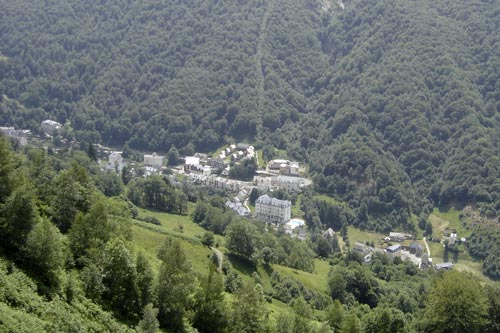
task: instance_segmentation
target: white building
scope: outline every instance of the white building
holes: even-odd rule
[[[258,198],[255,203],[256,211],[256,218],[259,220],[270,223],[282,224],[290,220],[291,216],[291,202],[287,200],[281,200],[274,198],[272,198],[267,195],[263,195]]]
[[[274,159],[276,160],[271,160],[268,164],[269,169],[275,170],[279,170],[282,164],[283,166],[283,164],[287,165],[291,162],[290,161],[282,159]]]
[[[297,162],[292,162],[290,166],[290,174],[297,175],[299,174],[299,163]]]
[[[113,170],[119,172],[123,169],[124,165],[122,154],[122,152],[114,151],[108,157],[108,164],[106,165],[106,169],[109,170]]]
[[[449,237],[449,241],[448,245],[450,246],[454,246],[457,241],[457,233],[451,233],[451,235]]]
[[[51,135],[55,132],[54,131],[58,130],[62,128],[62,125],[59,123],[55,121],[51,120],[43,120],[41,124],[41,128],[43,132]]]
[[[302,191],[305,186],[306,186],[304,178],[287,176],[280,175],[277,178],[279,188],[288,191],[289,193]]]
[[[186,156],[185,159],[185,165],[199,165],[200,163],[200,159],[199,157],[191,156]]]
[[[156,155],[158,154],[154,153],[151,155],[144,155],[144,166],[151,167],[158,169],[160,169],[163,165],[165,158],[164,156]]]

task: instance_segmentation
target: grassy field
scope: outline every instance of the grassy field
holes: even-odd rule
[[[373,240],[375,246],[383,244],[385,235],[378,233],[372,232],[362,231],[349,225],[348,230],[348,237],[350,242],[351,248],[353,247],[355,242],[366,243],[366,242],[370,242],[370,244]]]
[[[291,208],[291,213],[292,217],[303,218],[304,214],[304,213],[300,208],[300,204],[302,196],[303,195],[298,195],[295,203]]]
[[[156,218],[161,222],[160,226],[136,220],[132,226],[133,238],[136,249],[141,249],[148,255],[155,270],[159,270],[160,262],[156,257],[158,247],[168,236],[180,240],[183,248],[196,274],[205,274],[208,270],[212,250],[201,244],[199,237],[206,231],[191,221],[191,217],[139,209],[140,217],[151,216]],[[315,269],[313,273],[309,273],[274,264],[271,268],[266,268],[260,265],[256,267],[237,257],[229,255],[224,245],[224,237],[216,235],[216,242],[220,244],[218,248],[224,255],[224,260],[229,260],[232,266],[246,282],[254,281],[253,273],[257,272],[265,290],[271,290],[270,278],[274,269],[284,276],[291,276],[301,282],[307,288],[323,293],[327,291],[327,278],[330,267],[327,261],[315,259]],[[291,311],[287,305],[274,299],[268,305],[271,320],[276,320],[280,313]],[[317,316],[322,317],[322,311],[316,311]]]
[[[464,244],[458,245],[458,253],[449,250],[446,256],[443,244],[430,241],[428,243],[431,251],[431,255],[434,263],[441,263],[447,261],[454,262],[456,270],[458,270],[470,272],[486,280],[488,279],[482,275],[482,262],[473,261]],[[447,229],[455,229],[459,238],[463,237],[468,238],[471,232],[467,230],[459,218],[461,211],[453,208],[442,210],[435,208],[431,214],[430,213],[429,220],[433,227],[433,238],[443,239],[443,232]]]
[[[471,232],[465,228],[459,217],[461,211],[451,208],[445,211],[434,207],[433,213],[429,216],[429,220],[433,226],[433,236],[436,235],[435,237],[442,237],[442,232],[447,228],[451,228],[456,229],[459,238],[465,237],[468,238]],[[436,234],[436,231],[441,233],[440,235]],[[438,230],[434,230],[436,226]]]
[[[262,149],[260,149],[256,151],[257,155],[256,153],[257,159],[257,163],[258,167],[265,169],[266,168],[266,164],[263,157],[263,153]]]
[[[288,275],[293,277],[302,283],[306,288],[313,289],[320,292],[327,292],[327,278],[330,267],[328,263],[323,260],[315,259],[314,263],[315,265],[315,269],[313,273],[310,273],[278,265],[273,265],[273,269],[283,275]]]

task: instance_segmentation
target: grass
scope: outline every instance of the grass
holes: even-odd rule
[[[263,151],[264,150],[260,149],[256,151],[257,163],[258,167],[266,169],[266,164],[264,159],[263,156]]]
[[[132,226],[134,244],[138,247],[143,249],[151,260],[152,265],[157,271],[160,265],[160,261],[156,257],[158,248],[167,237],[172,237],[172,234],[163,234],[158,231],[150,230],[138,225]],[[209,264],[210,263],[209,258],[212,253],[212,250],[205,246],[200,244],[194,244],[181,238],[182,247],[193,267],[194,271],[203,273],[208,272]]]
[[[150,257],[156,258],[156,252],[158,247],[166,237],[173,237],[181,240],[184,249],[192,262],[195,269],[203,272],[208,262],[208,257],[212,251],[199,243],[199,236],[203,235],[205,230],[193,222],[188,215],[179,215],[153,211],[141,208],[139,211],[140,216],[152,216],[156,218],[160,221],[161,225],[159,226],[139,221],[134,221],[133,232],[134,242],[146,251]],[[317,259],[315,261],[315,273],[308,273],[282,266],[276,265],[272,267],[283,274],[293,276],[303,283],[306,287],[320,291],[326,291],[326,279],[329,269],[328,262]],[[269,282],[271,271],[267,271],[261,266],[255,267],[243,260],[235,256],[228,255],[225,247],[224,237],[219,235],[215,235],[216,243],[220,243],[218,249],[224,253],[225,259],[230,261],[233,266],[242,276],[243,280],[250,280],[255,270],[261,277],[264,287],[271,286]]]
[[[303,218],[304,214],[304,213],[300,208],[300,204],[302,196],[302,194],[301,194],[297,196],[297,199],[295,203],[291,208],[291,213],[292,217]]]
[[[435,223],[441,232],[445,224],[447,228],[452,228],[456,229],[459,238],[465,237],[467,238],[471,235],[471,231],[467,230],[461,220],[459,216],[461,211],[454,208],[448,208],[447,210],[443,210],[438,208],[434,208],[433,212],[429,217],[429,219],[433,225],[433,237],[434,234]],[[436,237],[442,237],[442,232],[440,235],[436,235]]]
[[[458,247],[459,251],[456,253],[452,251],[448,251],[447,256],[445,256],[445,250],[443,244],[437,242],[429,241],[428,242],[434,263],[441,263],[447,261],[453,261],[455,269],[462,271],[470,272],[486,281],[487,279],[482,273],[482,263],[480,262],[473,261],[465,246],[460,244]],[[447,211],[435,208],[429,218],[429,220],[433,227],[433,238],[443,239],[443,232],[447,229],[452,228],[456,230],[459,238],[466,237],[467,239],[470,235],[470,231],[466,230],[459,217],[460,211],[450,207]]]
[[[353,247],[355,242],[365,243],[368,242],[374,242],[375,246],[380,245],[384,243],[384,238],[386,235],[378,233],[365,231],[362,231],[349,225],[348,230],[348,236],[350,243],[351,247]]]
[[[327,278],[330,267],[328,263],[323,260],[315,259],[314,263],[315,269],[313,273],[306,272],[279,265],[273,265],[273,269],[283,275],[291,276],[301,282],[306,288],[315,290],[323,293],[327,292]]]

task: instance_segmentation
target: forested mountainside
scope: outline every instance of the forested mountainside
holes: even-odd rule
[[[81,140],[145,150],[167,151],[173,146],[186,155],[195,151],[212,151],[231,138],[253,142],[258,147],[274,147],[288,152],[289,156],[309,163],[318,190],[349,203],[358,212],[354,224],[372,229],[387,230],[397,226],[408,228],[410,215],[428,213],[433,205],[473,203],[487,216],[496,216],[500,208],[500,183],[499,142],[500,131],[499,70],[500,5],[498,1],[465,1],[397,0],[380,2],[360,0],[346,2],[273,0],[265,1],[156,1],[115,0],[95,2],[76,0],[34,2],[21,0],[0,2],[0,66],[1,124],[36,130],[41,120],[49,118],[71,124],[71,129],[61,133]]]

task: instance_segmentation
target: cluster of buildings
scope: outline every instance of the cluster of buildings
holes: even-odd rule
[[[113,171],[117,173],[120,173],[123,169],[126,164],[123,159],[121,151],[113,151],[109,153],[108,158],[108,162],[102,166],[104,170],[109,171]]]
[[[205,176],[209,176],[213,174],[220,174],[229,170],[229,164],[222,159],[218,158],[210,158],[205,154],[195,154],[195,156],[186,156],[185,159],[184,169],[185,173],[190,174],[194,173]]]
[[[268,162],[267,169],[268,171],[273,173],[284,174],[295,175],[299,175],[299,163],[297,162],[292,162],[288,160],[280,159],[275,159]]]
[[[250,210],[242,204],[240,200],[236,198],[232,201],[230,200],[226,201],[225,205],[229,208],[231,209],[239,215],[242,216],[250,216],[251,214]]]
[[[4,135],[8,137],[12,138],[21,145],[26,145],[31,134],[31,130],[21,129],[15,129],[15,127],[0,127],[0,132]],[[58,130],[62,128],[61,124],[55,121],[51,120],[45,120],[40,123],[40,128],[43,133],[50,136],[54,134]]]
[[[261,191],[271,191],[277,189],[282,189],[287,191],[290,193],[298,193],[303,191],[307,187],[313,183],[309,179],[298,177],[282,175],[259,175],[254,177],[253,184]]]
[[[388,242],[390,241],[395,242],[402,242],[413,237],[411,234],[407,234],[396,232],[391,232],[390,231],[389,236],[385,237],[385,241]]]
[[[233,193],[238,193],[242,187],[248,185],[243,182],[236,180],[230,179],[220,176],[212,174],[208,175],[193,173],[188,173],[187,176],[189,180],[199,185],[212,188],[218,190],[226,190]]]
[[[28,136],[31,135],[30,130],[26,130],[16,129],[13,127],[0,127],[0,132],[4,135],[12,138],[21,145],[26,145],[28,140]]]
[[[237,161],[254,158],[255,156],[255,148],[252,146],[245,143],[240,143],[236,144],[231,144],[227,147],[219,154],[218,158],[225,161],[228,157],[232,161],[236,162]]]

